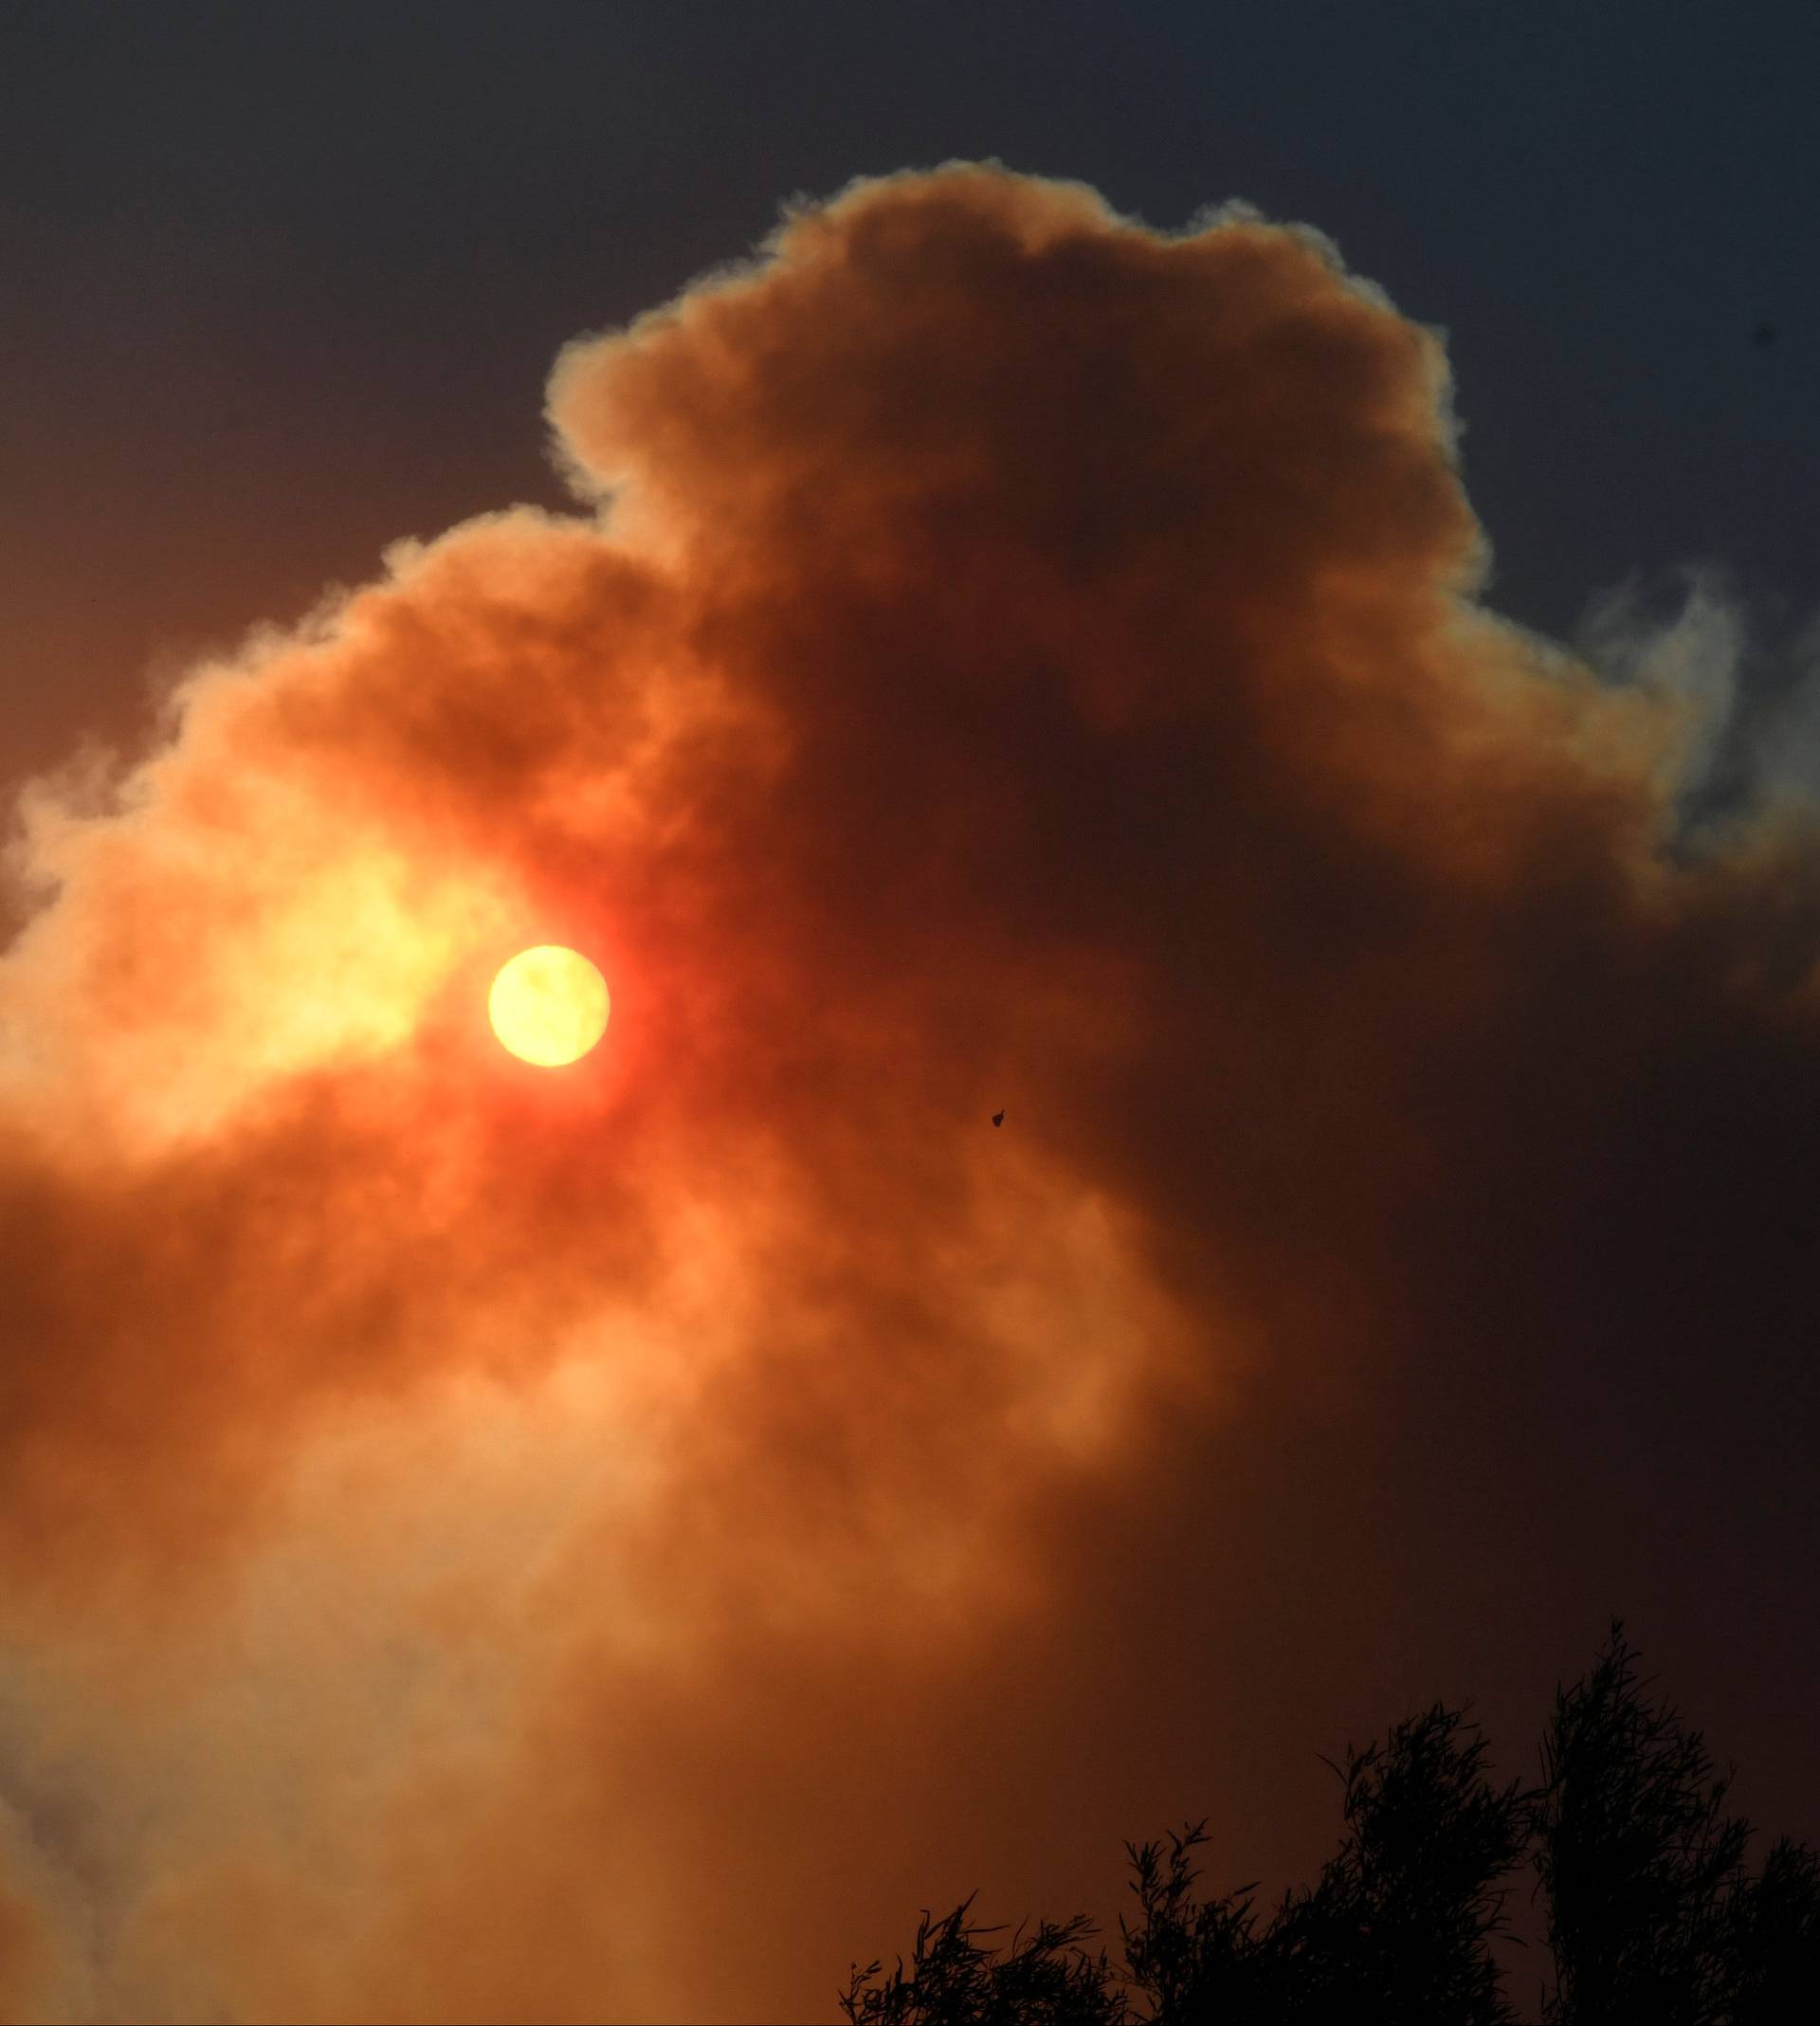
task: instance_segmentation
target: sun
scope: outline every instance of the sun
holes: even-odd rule
[[[500,968],[489,991],[488,1011],[492,1028],[502,1046],[519,1058],[540,1067],[561,1067],[579,1059],[598,1043],[608,1024],[610,1003],[606,981],[596,967],[578,952],[562,946],[541,945],[522,950]]]

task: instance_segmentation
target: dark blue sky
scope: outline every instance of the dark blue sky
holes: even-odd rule
[[[1820,459],[1820,266],[1814,260],[1820,9],[1811,0],[1604,5],[1191,6],[821,6],[280,4],[132,8],[12,3],[0,13],[1,592],[12,769],[54,758],[84,726],[130,723],[146,666],[302,609],[324,579],[368,575],[384,542],[513,499],[561,497],[542,457],[540,382],[556,347],[578,330],[626,319],[760,237],[791,192],[828,193],[854,175],[967,155],[1092,181],[1119,206],[1166,227],[1232,195],[1320,228],[1409,314],[1449,331],[1469,487],[1497,550],[1494,603],[1552,631],[1569,628],[1598,588],[1702,557],[1729,567],[1772,627],[1805,613],[1820,592],[1812,483]]]

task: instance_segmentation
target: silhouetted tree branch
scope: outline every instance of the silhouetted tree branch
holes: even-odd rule
[[[1059,1925],[1043,1921],[1028,1938],[1020,1931],[1003,1956],[982,1945],[979,1939],[1004,1930],[967,1923],[972,1897],[938,1921],[924,1910],[908,1967],[900,1957],[891,1975],[882,1978],[880,1962],[855,1969],[840,2004],[854,2026],[1123,2026],[1130,2014],[1103,1952],[1092,1957],[1080,1945],[1096,1931],[1083,1915]]]
[[[1138,1915],[1120,1922],[1124,1969],[1082,1945],[1095,1931],[1084,1917],[1019,1932],[1002,1954],[986,1939],[1000,1931],[968,1923],[971,1899],[939,1921],[924,1913],[909,1966],[855,1968],[841,2006],[853,2026],[1283,2026],[1392,2020],[1399,2026],[1511,2026],[1517,2017],[1502,1991],[1493,1945],[1505,1929],[1505,1880],[1528,1854],[1543,1899],[1554,1980],[1541,1998],[1547,2026],[1778,2026],[1809,2010],[1820,1982],[1820,1858],[1803,1845],[1778,1841],[1755,1875],[1743,1864],[1751,1828],[1723,1810],[1729,1784],[1670,1703],[1653,1699],[1618,1623],[1587,1676],[1558,1692],[1543,1739],[1541,1785],[1493,1782],[1484,1737],[1442,1704],[1394,1727],[1384,1743],[1348,1751],[1342,1767],[1344,1835],[1315,1887],[1293,1890],[1261,1919],[1252,1884],[1218,1899],[1198,1896],[1193,1854],[1207,1840],[1204,1823],[1127,1850]]]
[[[1723,1812],[1730,1779],[1715,1770],[1700,1733],[1687,1729],[1672,1703],[1650,1699],[1620,1624],[1614,1622],[1608,1643],[1585,1679],[1558,1692],[1543,1743],[1544,1786],[1535,1819],[1535,1864],[1548,1907],[1548,1938],[1556,1975],[1542,2017],[1560,2026],[1730,2026],[1744,1988],[1748,1928],[1780,1922],[1786,1934],[1792,1899],[1813,1891],[1813,1875],[1792,1851],[1753,1882],[1742,1867],[1751,1825]]]
[[[1219,1900],[1195,1901],[1192,1889],[1196,1877],[1190,1853],[1207,1840],[1204,1822],[1170,1835],[1167,1857],[1160,1843],[1125,1846],[1134,1874],[1130,1885],[1139,1903],[1139,1920],[1134,1925],[1120,1921],[1131,1987],[1147,2001],[1150,2017],[1179,2017],[1192,2005],[1242,2018],[1263,2002],[1273,1971],[1256,1937],[1252,1896],[1255,1883]]]

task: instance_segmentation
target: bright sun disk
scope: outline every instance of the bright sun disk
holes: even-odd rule
[[[543,1068],[570,1064],[592,1050],[601,1038],[610,1017],[610,995],[603,976],[589,959],[571,948],[543,944],[523,950],[503,965],[493,981],[488,999],[489,1019],[499,1041],[515,1056]]]

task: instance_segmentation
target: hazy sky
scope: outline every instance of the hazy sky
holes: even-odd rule
[[[1739,9],[1033,8],[8,8],[0,16],[0,584],[17,936],[0,974],[0,2006],[33,2018],[823,2017],[850,1959],[901,1947],[915,1908],[979,1888],[992,1911],[1117,1911],[1119,1841],[1208,1814],[1210,1884],[1301,1876],[1331,1839],[1330,1754],[1437,1696],[1473,1698],[1518,1771],[1555,1679],[1577,1671],[1619,1610],[1773,1829],[1816,1830],[1811,1168],[1820,1114],[1819,575],[1811,505],[1820,426],[1811,110],[1820,10]],[[587,950],[613,991],[607,1041],[572,1070],[513,1063],[485,1031],[486,984],[514,950],[554,940]]]
[[[1819,588],[1804,513],[1820,429],[1814,361],[1820,285],[1806,257],[1816,179],[1809,114],[1820,24],[1810,2],[1631,5],[1156,6],[934,4],[910,8],[411,4],[117,7],[67,3],[0,10],[0,226],[6,240],[3,577],[13,740],[34,765],[136,695],[143,666],[303,609],[325,579],[358,581],[386,542],[518,498],[555,502],[530,392],[569,336],[630,317],[758,239],[792,193],[829,194],[854,175],[971,156],[1089,181],[1117,206],[1167,228],[1232,195],[1320,227],[1410,316],[1449,332],[1472,494],[1496,547],[1500,602],[1525,621],[1564,630],[1601,586],[1707,557],[1803,609]]]

